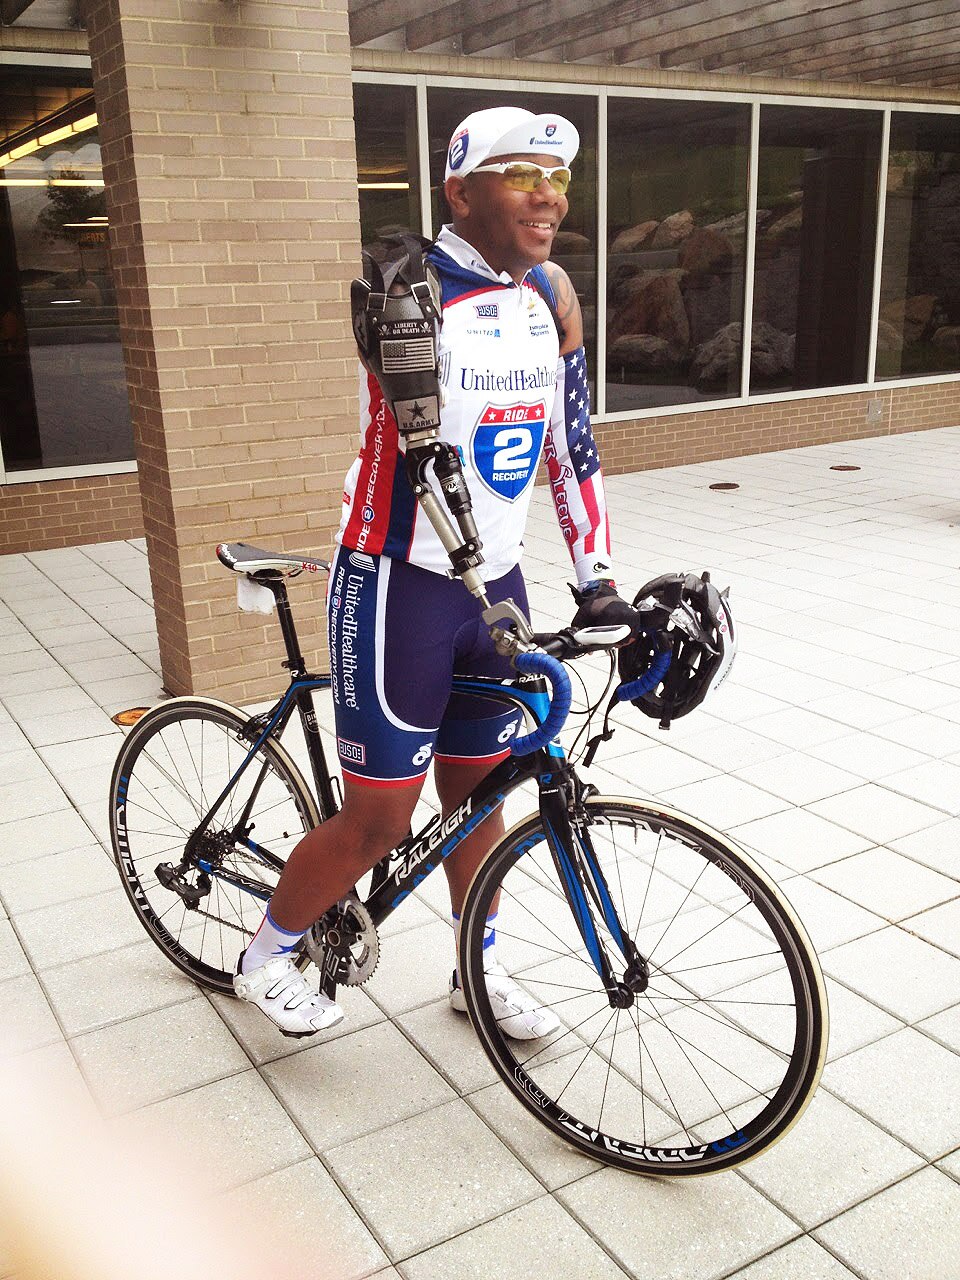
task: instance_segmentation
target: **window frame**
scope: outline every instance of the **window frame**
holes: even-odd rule
[[[597,400],[593,415],[595,422],[616,422],[705,412],[797,400],[847,395],[960,381],[960,372],[877,380],[876,357],[891,121],[895,112],[960,117],[960,104],[772,93],[582,83],[483,76],[447,76],[440,74],[356,69],[352,74],[352,82],[414,86],[416,96],[421,233],[432,235],[430,202],[427,112],[428,88],[481,89],[595,98],[597,113],[597,185],[595,193],[598,229],[606,226],[608,145],[607,106],[610,97],[651,98],[746,103],[752,107],[744,277],[744,333],[741,374],[741,393],[739,397],[606,413],[605,381],[598,374],[605,365],[607,317],[606,291],[607,261],[601,235],[597,239]],[[877,193],[876,237],[867,381],[858,384],[749,395],[749,378],[756,234],[756,207],[760,111],[763,105],[822,107],[881,112],[882,136]],[[137,472],[136,460],[8,472],[0,450],[0,486]],[[0,66],[91,70],[89,55],[39,53],[17,50],[0,50]]]
[[[83,463],[78,465],[10,471],[6,470],[2,447],[0,445],[0,487],[22,484],[50,482],[70,479],[135,473],[139,470],[136,458],[100,463]],[[84,70],[92,72],[92,61],[88,54],[54,54],[14,50],[0,50],[0,67],[9,66],[27,69]]]
[[[432,73],[357,70],[353,71],[353,81],[415,85],[417,96],[422,235],[431,236],[427,111],[428,88],[481,89],[544,94],[555,98],[570,95],[595,97],[597,102],[597,189],[595,193],[598,228],[606,227],[607,207],[606,175],[608,160],[607,106],[610,97],[669,99],[745,103],[751,107],[747,219],[745,245],[743,338],[740,395],[709,401],[607,412],[605,380],[598,373],[605,366],[607,321],[605,244],[598,233],[597,256],[597,394],[592,416],[595,422],[617,422],[715,411],[796,400],[862,394],[866,392],[960,381],[960,372],[891,379],[876,379],[876,357],[890,133],[893,112],[960,116],[959,104],[831,96],[601,84],[479,76],[448,76]],[[879,163],[867,381],[831,387],[749,394],[755,260],[760,111],[764,105],[844,109],[878,113],[881,118],[881,147]]]

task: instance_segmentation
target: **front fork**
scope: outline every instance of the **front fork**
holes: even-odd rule
[[[624,1008],[633,1004],[636,993],[645,989],[649,978],[647,962],[636,947],[617,911],[591,841],[582,785],[566,766],[556,772],[540,774],[540,810],[543,827],[562,888],[588,952],[608,995],[611,1007]],[[623,961],[623,979],[616,977],[604,942],[597,927],[598,915]]]

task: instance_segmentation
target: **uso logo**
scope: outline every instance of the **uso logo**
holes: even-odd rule
[[[546,137],[551,138],[554,136],[557,127],[555,123],[551,123],[545,127],[545,133]]]
[[[466,158],[469,142],[468,130],[464,129],[454,136],[450,143],[448,159],[449,167],[453,170],[459,169]]]

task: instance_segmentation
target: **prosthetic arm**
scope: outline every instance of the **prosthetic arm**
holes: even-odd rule
[[[441,321],[439,290],[422,253],[426,242],[412,236],[397,235],[385,241],[385,256],[364,252],[364,277],[351,282],[351,305],[354,333],[363,362],[374,374],[393,413],[405,446],[406,470],[411,488],[449,557],[453,573],[484,606],[483,616],[498,646],[508,643],[502,622],[515,629],[518,636],[529,643],[532,634],[528,622],[512,600],[490,606],[479,567],[483,563],[482,548],[458,449],[440,439],[441,386],[439,381],[437,340]],[[429,483],[426,472],[432,461],[446,511]]]

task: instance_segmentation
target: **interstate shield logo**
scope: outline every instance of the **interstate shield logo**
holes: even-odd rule
[[[451,140],[448,157],[449,166],[451,170],[456,171],[461,167],[466,157],[469,145],[469,133],[465,128],[455,135]]]
[[[482,413],[470,444],[475,468],[485,486],[499,498],[512,502],[516,501],[532,481],[540,457],[545,431],[545,406],[543,400],[532,404],[519,403],[506,406],[488,405]]]

